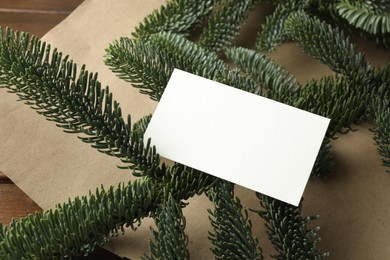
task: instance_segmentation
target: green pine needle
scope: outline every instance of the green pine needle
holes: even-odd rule
[[[143,182],[136,181],[125,185],[121,182],[115,190],[112,186],[107,192],[102,188],[96,190],[95,194],[74,199],[62,204],[58,204],[54,209],[28,216],[17,221],[13,221],[8,227],[2,230],[3,236],[0,242],[0,258],[5,260],[32,259],[57,259],[81,255],[86,255],[93,251],[96,246],[104,244],[110,237],[124,232],[123,227],[128,226],[135,228],[137,223],[140,223],[141,219],[148,216],[151,210],[155,209],[159,202],[158,195],[149,181]]]
[[[362,30],[368,33],[373,35],[378,34],[386,34],[390,33],[390,5],[388,1],[360,1],[340,0],[334,7],[338,15],[347,21],[349,25]]]
[[[371,66],[365,59],[364,54],[357,52],[355,47],[338,27],[334,28],[316,18],[311,17],[303,12],[297,12],[289,16],[285,24],[286,31],[291,38],[296,41],[301,48],[309,55],[327,65],[333,70],[346,76],[350,81],[355,83],[357,89],[368,88],[372,79],[373,74]]]
[[[239,33],[239,31],[247,18],[249,13],[261,0],[249,0],[241,1],[231,0],[227,0],[213,16],[209,20],[207,25],[204,29],[200,37],[199,44],[203,47],[213,52],[218,53],[231,45],[233,40]]]
[[[209,210],[211,224],[213,228],[213,232],[209,232],[209,238],[213,244],[214,247],[211,249],[214,254],[216,259],[263,259],[262,251],[259,245],[258,239],[253,237],[252,232],[252,224],[248,217],[248,213],[246,210],[242,211],[242,206],[239,199],[234,197],[233,184],[223,180],[218,180],[216,184],[209,190],[208,195],[210,199],[215,205],[215,210]]]
[[[299,97],[293,105],[297,107],[313,113],[321,115],[330,118],[331,121],[327,131],[327,136],[334,138],[337,133],[346,133],[351,129],[351,125],[358,122],[361,118],[365,116],[367,106],[366,101],[371,97],[368,93],[364,91],[363,92],[357,91],[352,83],[344,77],[337,76],[335,77],[325,77],[318,80],[311,80],[303,87]]]
[[[86,255],[93,251],[96,246],[104,244],[108,240],[110,235],[115,236],[124,232],[123,226],[131,226],[134,230],[140,223],[142,218],[155,215],[155,211],[159,208],[164,198],[164,193],[168,192],[177,200],[186,200],[207,190],[213,185],[215,178],[179,164],[175,164],[172,168],[163,168],[165,175],[157,179],[152,176],[146,177],[140,181],[135,181],[126,185],[120,183],[117,189],[111,187],[107,192],[103,188],[96,190],[96,194],[90,193],[88,197],[76,198],[43,213],[37,213],[12,222],[8,228],[3,228],[0,237],[0,259],[10,260],[29,259],[33,258],[46,259]]]
[[[328,175],[332,172],[334,165],[334,160],[333,151],[330,138],[325,137],[321,146],[315,162],[311,173],[311,176],[319,176],[323,177]]]
[[[302,218],[301,214],[301,205],[296,207],[280,201],[258,193],[255,195],[257,195],[264,210],[257,212],[266,222],[267,231],[269,238],[278,254],[271,257],[279,260],[292,259],[311,259],[315,260],[325,258],[329,256],[329,253],[320,253],[317,247],[321,239],[316,237],[319,227],[312,229],[307,228],[307,223],[319,216]]]
[[[143,22],[139,25],[132,34],[133,37],[138,38],[147,38],[152,34],[162,32],[174,32],[174,33],[187,35],[190,31],[199,26],[200,26],[204,18],[208,16],[213,9],[215,4],[221,0],[190,0],[192,1],[184,0],[170,0],[158,10],[156,10],[145,18]]]
[[[4,87],[17,94],[20,99],[43,115],[49,120],[56,122],[57,126],[64,128],[66,132],[78,133],[81,140],[102,152],[119,158],[131,168],[137,171],[141,171],[145,169],[156,168],[159,164],[159,158],[153,147],[143,145],[143,137],[131,131],[130,115],[124,122],[119,104],[114,100],[108,88],[102,88],[100,83],[97,79],[97,74],[89,73],[83,66],[79,72],[76,64],[60,53],[35,37],[30,38],[28,34],[17,32],[8,29],[4,32],[0,27],[0,87]]]
[[[262,27],[262,31],[258,33],[256,41],[256,47],[259,51],[268,52],[272,51],[279,45],[289,39],[289,38],[284,29],[284,24],[290,14],[299,10],[302,10],[308,5],[307,0],[295,1],[297,0],[289,0],[287,1],[278,3],[276,7],[274,12],[270,15],[266,17],[266,23]]]
[[[150,36],[148,40],[131,40],[128,38],[121,38],[120,41],[116,41],[107,49],[106,64],[121,78],[131,83],[134,87],[139,88],[141,93],[149,95],[154,100],[159,100],[166,86],[170,76],[174,68],[181,69],[191,73],[211,79],[216,79],[219,74],[227,71],[227,66],[215,55],[203,49],[194,43],[186,39],[180,35],[169,33],[158,33]]]
[[[374,133],[374,139],[378,146],[378,152],[382,157],[383,166],[387,167],[385,171],[390,172],[390,104],[389,91],[386,98],[382,99],[378,97],[372,100],[371,107],[371,111],[373,119],[374,117],[375,128],[373,129]]]
[[[287,72],[284,68],[272,61],[264,55],[251,50],[240,47],[232,48],[226,50],[227,57],[233,61],[240,69],[254,80],[262,89],[261,94],[267,97],[290,105],[300,86],[300,85],[292,75]]]
[[[189,239],[187,235],[184,233],[186,221],[182,211],[181,204],[174,199],[169,193],[166,200],[161,205],[160,211],[155,219],[156,225],[158,228],[158,232],[151,227],[155,242],[149,241],[149,245],[151,256],[145,256],[144,259],[181,259],[185,260],[190,258],[188,249],[187,248]]]

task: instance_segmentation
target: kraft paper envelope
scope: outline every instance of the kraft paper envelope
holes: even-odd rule
[[[333,142],[336,167],[330,176],[324,179],[310,179],[304,193],[304,215],[320,215],[320,220],[313,222],[311,226],[320,225],[321,249],[331,253],[331,259],[387,259],[390,255],[390,248],[388,244],[390,237],[389,205],[390,201],[390,176],[385,173],[372,138],[372,133],[367,130],[371,125],[364,123],[355,127],[358,131],[342,136]],[[94,189],[102,184],[107,186],[132,179],[130,172],[115,168],[119,161],[100,153],[78,140],[77,136],[65,133],[31,109],[17,100],[16,96],[0,88],[0,169],[44,209],[52,208],[56,203],[65,201],[70,197],[87,194],[89,189]],[[163,4],[164,0],[119,0],[113,1],[87,0],[63,22],[46,35],[44,39],[71,57],[75,61],[80,64],[85,63],[90,71],[99,72],[100,81],[110,86],[115,98],[121,104],[124,114],[131,113],[134,120],[153,112],[157,104],[146,96],[140,94],[127,83],[118,79],[103,63],[104,49],[114,40],[122,36],[129,36],[134,27],[149,13]],[[204,195],[189,200],[190,204],[184,210],[187,221],[187,229],[190,240],[189,247],[192,259],[211,259],[212,255],[209,249],[211,245],[207,238],[207,232],[210,227],[206,210],[211,204]],[[293,43],[283,45],[269,55],[280,64],[284,66],[302,82],[330,74],[329,69],[302,53]],[[136,232],[128,230],[127,235],[112,239],[105,247],[122,256],[137,259],[148,250],[147,241],[151,236],[149,230],[152,221],[146,220]],[[368,60],[377,65],[389,62],[389,53],[376,49],[374,44],[355,38],[358,43],[358,49],[364,51]],[[253,13],[243,32],[243,37],[237,40],[237,44],[244,46],[253,46],[253,31],[264,18],[264,14],[258,8]],[[256,214],[251,212],[254,234],[259,237],[266,259],[274,252],[265,232],[264,224]],[[259,203],[252,191],[238,187],[236,191],[245,207],[260,209]]]

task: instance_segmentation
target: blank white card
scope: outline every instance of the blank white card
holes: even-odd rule
[[[302,195],[330,120],[326,118],[265,98],[179,70],[175,69],[164,92],[145,134],[145,140],[151,138],[152,145],[156,146],[157,152],[164,157],[275,198],[296,206],[299,204]]]

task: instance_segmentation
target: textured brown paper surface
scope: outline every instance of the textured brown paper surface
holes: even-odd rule
[[[385,173],[376,150],[368,124],[354,127],[359,130],[346,135],[333,142],[335,155],[336,168],[333,174],[324,180],[311,178],[304,193],[304,215],[318,215],[322,217],[311,225],[321,225],[321,250],[331,252],[331,259],[387,259],[390,255],[388,243],[390,236],[389,206],[390,176]],[[52,208],[56,203],[65,201],[70,197],[87,194],[89,190],[101,185],[106,186],[131,179],[131,174],[115,167],[120,163],[117,159],[101,154],[79,140],[76,135],[67,134],[31,109],[17,100],[17,95],[6,93],[5,89],[0,89],[0,170],[7,174],[13,181],[44,209]],[[129,36],[134,27],[148,14],[162,4],[163,0],[146,1],[138,0],[123,0],[109,1],[87,0],[63,22],[47,34],[44,39],[81,65],[85,63],[90,71],[99,72],[99,78],[103,85],[109,85],[115,99],[119,101],[125,114],[130,113],[134,121],[154,111],[156,104],[110,72],[103,62],[104,49],[114,40],[122,36]],[[187,229],[190,240],[189,247],[193,259],[207,259],[212,258],[209,248],[211,246],[207,239],[207,231],[210,226],[206,210],[211,205],[204,195],[190,200],[189,206],[184,209],[187,220]],[[285,44],[269,55],[284,66],[302,82],[332,73],[327,68],[305,55],[293,44]],[[128,230],[127,235],[112,239],[106,247],[119,255],[137,259],[147,251],[147,241],[150,237],[149,226],[153,222],[148,220],[135,232]],[[376,49],[374,45],[358,39],[358,48],[367,53],[367,58],[375,65],[383,64],[389,61],[389,53]],[[253,224],[254,234],[258,236],[265,256],[274,253],[266,235],[263,222],[254,213],[250,213]],[[241,45],[249,45],[255,34],[251,33],[251,29],[256,29],[260,20],[264,21],[264,15],[255,11],[245,29],[244,37],[236,42]],[[246,207],[258,209],[260,204],[251,191],[238,187],[237,193]]]

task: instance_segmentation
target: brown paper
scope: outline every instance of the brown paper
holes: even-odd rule
[[[304,194],[304,214],[311,215],[319,214],[322,218],[310,225],[320,225],[321,249],[331,253],[331,259],[387,259],[390,255],[390,249],[387,242],[390,238],[389,204],[390,176],[385,173],[372,138],[372,133],[368,131],[369,125],[365,123],[355,127],[358,131],[342,136],[334,142],[336,168],[332,175],[324,180],[320,179],[310,179]],[[0,89],[0,170],[4,172],[22,189],[44,209],[52,208],[56,203],[65,201],[70,197],[87,194],[89,190],[101,185],[106,186],[131,179],[131,174],[116,167],[120,161],[100,153],[78,140],[77,136],[65,133],[24,104],[16,102],[17,96],[7,93],[5,89]],[[47,34],[44,39],[66,54],[79,64],[86,64],[90,71],[99,72],[100,82],[109,85],[115,99],[119,101],[125,114],[130,113],[134,120],[153,112],[156,104],[125,82],[117,78],[103,63],[104,49],[114,40],[122,36],[129,36],[134,27],[148,14],[162,4],[164,0],[123,0],[109,1],[87,0],[63,22]],[[211,204],[204,195],[190,200],[189,206],[184,209],[190,241],[189,248],[193,259],[211,259],[212,255],[209,249],[211,245],[207,238],[207,232],[210,227],[206,210]],[[269,55],[284,66],[302,82],[332,73],[328,68],[302,53],[293,43],[284,45]],[[147,219],[136,232],[129,230],[126,235],[111,240],[106,247],[119,255],[137,259],[148,250],[147,241],[150,237],[149,226],[153,222]],[[253,233],[258,236],[267,260],[274,252],[265,232],[264,223],[252,211]],[[358,48],[367,53],[368,60],[375,64],[383,64],[389,61],[389,53],[376,49],[373,44],[358,39]],[[237,193],[246,207],[260,209],[259,203],[252,191],[238,187]],[[251,30],[257,28],[259,20],[264,20],[264,15],[256,9],[243,32],[249,38],[254,38]],[[249,41],[245,37],[236,42],[244,45]]]

